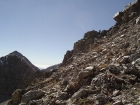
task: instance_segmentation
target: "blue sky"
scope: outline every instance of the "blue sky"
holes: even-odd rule
[[[0,46],[1,50],[0,53],[0,57],[6,55],[15,50],[19,51],[21,53],[25,56],[34,64],[40,67],[45,68],[48,66],[62,62],[64,55],[67,50],[72,50],[74,42],[82,38],[87,31],[108,29],[115,24],[113,17],[116,12],[123,10],[126,5],[134,1],[135,0],[0,0]]]

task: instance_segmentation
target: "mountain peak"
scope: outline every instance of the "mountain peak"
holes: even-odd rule
[[[23,55],[19,52],[15,50],[16,51],[14,51],[8,55],[15,55],[21,57],[23,57]]]

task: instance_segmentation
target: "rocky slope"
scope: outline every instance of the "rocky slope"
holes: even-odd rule
[[[23,89],[25,88],[32,83],[35,82],[35,78],[38,77],[37,71],[38,73],[39,71],[39,69],[32,64],[28,59],[18,52],[16,51],[15,51],[11,53],[6,56],[0,58],[0,102],[4,101],[6,99],[10,97],[8,96],[12,96],[11,95],[15,90],[21,88],[19,89]]]
[[[42,69],[42,70],[47,72],[53,69],[58,69],[60,65],[61,64],[58,64],[51,66],[45,69]]]
[[[25,91],[21,90],[16,90],[12,95],[12,99],[6,104],[9,105],[68,105],[140,105],[140,8],[140,0],[136,0],[135,2],[130,4],[122,11],[114,15],[114,19],[116,20],[116,24],[108,30],[98,31],[100,32],[94,31],[87,32],[84,36],[84,38],[75,43],[72,51],[67,51],[63,61],[60,67],[52,72],[50,77],[46,79],[35,84],[29,88],[25,89]]]

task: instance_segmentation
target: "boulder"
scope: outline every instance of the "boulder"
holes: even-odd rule
[[[98,32],[94,30],[92,31],[90,31],[84,34],[84,39],[88,39],[96,37],[98,34]]]
[[[120,62],[120,63],[125,64],[132,62],[131,61],[131,57],[129,56],[124,56]]]
[[[15,105],[19,104],[21,100],[22,94],[24,94],[24,90],[20,89],[17,89],[12,95],[12,103]]]
[[[95,85],[99,86],[103,83],[102,82],[106,76],[106,74],[102,73],[99,74],[95,77],[92,79],[91,84],[91,85]]]
[[[113,96],[116,96],[120,94],[120,90],[117,90],[113,91]]]
[[[95,103],[99,105],[103,105],[102,104],[104,105],[107,101],[107,96],[103,94],[98,94],[96,97],[96,102]]]
[[[75,93],[74,94],[72,97],[74,99],[78,98],[82,98],[88,95],[88,90],[86,89],[81,89]]]
[[[139,16],[136,20],[136,24],[140,24],[140,18]]]
[[[125,69],[125,73],[128,74],[132,74],[136,76],[140,77],[140,58],[137,59],[131,63],[133,64],[128,67],[130,69]],[[132,78],[130,81],[133,80]],[[135,79],[134,78],[134,80],[135,80]]]
[[[117,90],[121,89],[123,83],[124,85],[125,83],[125,81],[123,79],[119,78],[118,78],[113,74],[109,73],[103,74],[105,73],[100,73],[100,74],[93,78],[91,82],[91,86],[103,87],[102,88],[103,94],[106,90],[107,93],[108,89],[112,88],[110,89],[117,89]]]
[[[124,13],[120,12],[118,12],[114,15],[113,19],[117,22],[121,22],[122,20],[122,14]]]
[[[43,97],[45,93],[45,92],[40,89],[38,90],[33,90],[29,91],[23,95],[22,96],[21,103],[28,103],[29,101],[39,99]]]
[[[80,87],[80,86],[79,82],[75,81],[77,82],[70,82],[66,87],[64,91],[72,93],[72,92],[77,91]]]
[[[39,100],[34,100],[30,101],[27,105],[43,105],[43,100],[41,99]]]
[[[135,67],[139,70],[140,70],[140,58],[137,59],[133,62]]]
[[[91,66],[89,67],[88,67],[78,73],[77,79],[80,80],[92,75],[93,75],[93,67]]]
[[[115,65],[110,65],[109,67],[109,71],[114,74],[117,75],[120,73],[120,68]]]
[[[122,105],[124,104],[120,101],[117,101],[112,104],[113,105]]]
[[[59,97],[60,100],[64,100],[68,99],[68,93],[66,92],[61,92],[58,97]]]

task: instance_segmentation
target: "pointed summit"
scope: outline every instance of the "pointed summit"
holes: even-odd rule
[[[20,52],[16,51],[14,51],[8,55],[15,55],[19,57],[23,57],[23,56]]]

